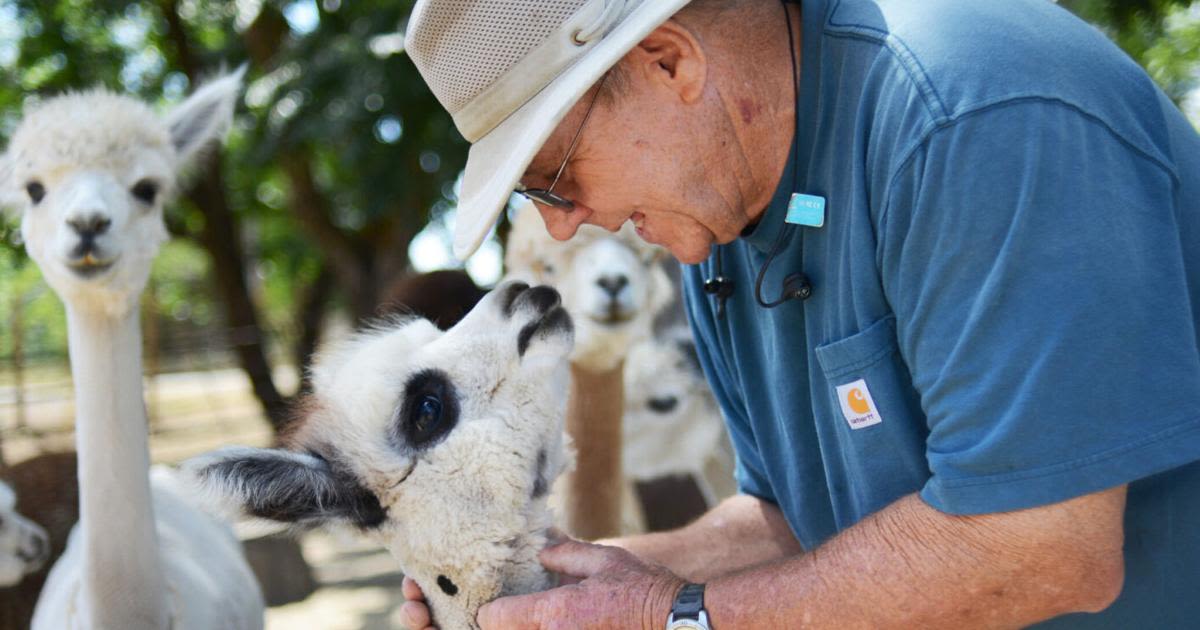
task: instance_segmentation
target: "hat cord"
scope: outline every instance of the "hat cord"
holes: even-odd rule
[[[593,23],[575,32],[573,36],[574,41],[581,45],[586,43],[592,39],[598,34],[603,35],[623,11],[625,7],[626,0],[605,0],[605,6],[600,15]]]

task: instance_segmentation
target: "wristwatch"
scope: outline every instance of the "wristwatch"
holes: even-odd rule
[[[704,585],[688,583],[682,588],[677,595],[667,622],[666,630],[712,630],[703,603]]]

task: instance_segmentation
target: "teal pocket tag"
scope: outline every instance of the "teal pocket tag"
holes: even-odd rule
[[[790,200],[785,220],[787,223],[810,227],[820,228],[824,226],[826,201],[823,197],[794,193]]]

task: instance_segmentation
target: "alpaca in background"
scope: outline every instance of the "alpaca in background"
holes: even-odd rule
[[[12,587],[17,584],[26,576],[39,570],[48,558],[49,546],[48,535],[44,529],[18,512],[16,508],[17,496],[9,485],[0,481],[0,588]]]
[[[259,590],[229,527],[194,508],[167,469],[149,469],[147,421],[142,391],[141,338],[137,305],[159,247],[168,239],[162,216],[163,203],[177,189],[177,173],[204,148],[222,137],[229,128],[242,77],[242,71],[207,84],[163,119],[140,101],[99,89],[52,98],[26,112],[0,162],[0,204],[22,210],[21,231],[29,254],[66,306],[70,357],[75,390],[80,519],[64,553],[50,572],[34,614],[33,628],[51,630],[70,628],[261,628],[263,607]]]
[[[534,205],[525,203],[513,216],[513,225],[506,246],[507,277],[554,285],[562,293],[564,306],[576,323],[576,346],[571,356],[571,379],[567,418],[568,431],[579,449],[575,470],[567,476],[562,490],[567,531],[578,538],[593,539],[616,535],[622,532],[622,507],[625,484],[622,469],[622,416],[625,410],[623,376],[625,357],[634,343],[650,336],[655,317],[672,299],[673,287],[658,261],[665,251],[642,241],[628,223],[615,234],[595,226],[582,225],[573,239],[562,243],[549,236]]]

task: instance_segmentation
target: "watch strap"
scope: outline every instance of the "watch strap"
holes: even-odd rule
[[[704,608],[703,598],[705,585],[689,583],[682,587],[677,595],[671,611],[674,619],[698,619]]]

